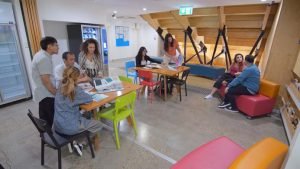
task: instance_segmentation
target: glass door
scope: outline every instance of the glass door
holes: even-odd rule
[[[14,24],[0,24],[0,95],[1,101],[6,103],[12,101],[24,98],[29,97],[29,88],[28,81],[23,61],[22,59],[17,36],[16,28]]]

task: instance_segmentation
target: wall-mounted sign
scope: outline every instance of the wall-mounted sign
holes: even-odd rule
[[[193,9],[192,7],[180,7],[179,11],[179,15],[192,15]]]

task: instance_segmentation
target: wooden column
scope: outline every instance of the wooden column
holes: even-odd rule
[[[39,19],[36,0],[20,0],[23,11],[24,18],[25,20],[25,24],[29,41],[31,52],[33,56],[38,50],[39,52],[40,47],[41,33]]]
[[[265,51],[265,56],[264,60],[265,64],[261,68],[263,73],[262,76],[264,78],[273,81],[282,85],[282,86],[289,83],[292,77],[292,71],[298,56],[299,45],[298,43],[300,35],[300,22],[298,22],[300,17],[300,0],[282,0],[281,7],[277,24],[271,32],[270,34],[274,34],[273,40],[268,40]],[[284,94],[284,87],[281,87],[281,91],[280,94]]]

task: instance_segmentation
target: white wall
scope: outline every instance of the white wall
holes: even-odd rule
[[[134,57],[137,53],[140,46],[145,46],[148,50],[150,55],[157,56],[159,51],[157,43],[158,37],[156,32],[145,22],[140,20],[140,18],[136,19],[116,19],[116,20],[111,17],[111,13],[107,12],[99,7],[99,3],[95,5],[89,1],[80,0],[76,1],[66,0],[62,1],[58,0],[47,1],[43,0],[37,0],[38,10],[41,26],[43,30],[43,35],[49,35],[49,32],[55,33],[49,29],[59,29],[63,25],[58,25],[58,28],[51,26],[49,21],[75,22],[79,23],[102,24],[106,26],[107,30],[108,45],[109,53],[109,60],[121,59],[122,58]],[[127,47],[116,47],[115,40],[115,26],[125,26],[129,27],[129,36],[130,45]],[[60,40],[65,43],[62,39]]]
[[[58,42],[59,48],[59,52],[57,55],[53,55],[52,59],[54,67],[59,64],[63,62],[62,57],[62,53],[69,50],[68,41],[67,28],[66,28],[69,23],[65,22],[47,21],[43,21],[44,33],[45,36],[52,36],[56,38]]]
[[[152,56],[160,56],[160,50],[162,47],[163,43],[158,34],[150,25],[145,22],[146,23],[142,23],[138,24],[137,29],[138,27],[138,37],[139,47],[143,46],[146,47],[147,51],[148,51],[147,55]]]

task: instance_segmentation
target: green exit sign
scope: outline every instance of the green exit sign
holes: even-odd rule
[[[193,9],[192,7],[180,7],[179,11],[179,15],[192,15]]]

